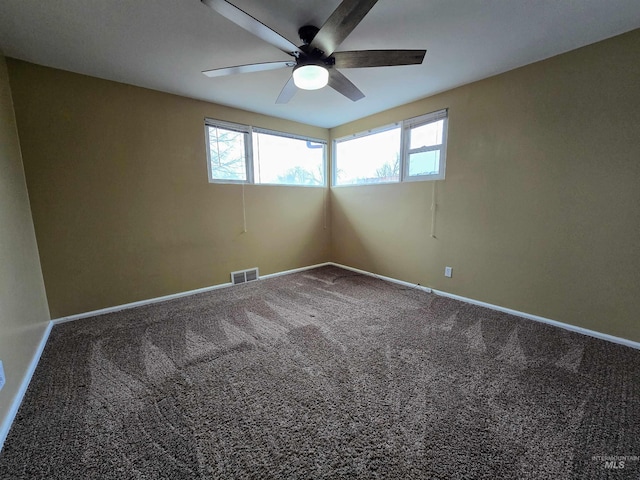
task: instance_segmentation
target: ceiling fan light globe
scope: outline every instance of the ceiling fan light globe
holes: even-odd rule
[[[316,90],[324,87],[328,84],[329,74],[328,70],[322,66],[313,64],[309,65],[300,65],[293,70],[293,77],[296,87],[306,90]]]

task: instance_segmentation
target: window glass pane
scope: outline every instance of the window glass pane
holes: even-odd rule
[[[256,183],[292,185],[314,185],[319,186],[324,185],[324,167],[325,145],[321,143],[305,140],[264,133],[253,132],[254,142],[254,177]]]
[[[401,130],[399,127],[369,135],[352,139],[336,142],[336,185],[342,185],[393,182],[399,181],[400,163],[400,142]]]
[[[413,153],[409,155],[409,176],[434,175],[439,173],[440,150],[434,150],[432,151]]]
[[[212,179],[221,180],[225,180],[246,181],[245,134],[243,133],[212,126],[208,126],[209,148]]]
[[[410,129],[410,149],[414,149],[422,147],[427,147],[442,144],[443,128],[444,120],[440,120],[438,121]]]

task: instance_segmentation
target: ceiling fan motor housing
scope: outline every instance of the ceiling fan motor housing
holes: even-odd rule
[[[303,41],[304,45],[308,45],[312,42],[319,30],[319,28],[311,25],[306,25],[299,28],[298,32],[299,38]]]
[[[299,36],[303,43],[299,48],[305,55],[299,56],[299,64],[311,63],[322,64],[329,66],[333,64],[332,59],[325,57],[325,52],[317,48],[312,48],[310,45],[320,28],[310,25],[306,25],[299,28],[298,32]]]

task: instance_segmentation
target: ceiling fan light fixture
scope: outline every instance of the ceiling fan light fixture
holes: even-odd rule
[[[316,90],[324,87],[328,84],[329,74],[328,70],[323,66],[315,64],[303,64],[295,67],[293,71],[293,77],[296,87],[306,90]]]

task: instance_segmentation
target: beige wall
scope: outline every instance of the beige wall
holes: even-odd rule
[[[329,131],[154,91],[8,59],[9,70],[29,192],[51,314],[55,318],[227,282],[231,271],[254,267],[266,274],[329,261],[330,235],[325,220],[325,188],[245,186],[247,232],[243,234],[242,186],[208,184],[205,154],[204,117],[211,117],[327,139]]]
[[[446,180],[437,183],[436,239],[430,238],[432,182],[378,186],[340,187],[331,189],[332,257],[334,261],[460,295],[633,340],[640,341],[640,73],[640,29],[624,35],[330,130],[334,138],[447,107],[450,115]],[[453,279],[443,276],[444,266],[453,266]]]
[[[7,415],[17,394],[34,355],[38,348],[48,323],[49,315],[28,198],[5,60],[4,56],[0,55],[0,358],[3,362],[7,382],[0,392],[0,425],[4,428],[8,419]],[[0,428],[0,443],[4,440]]]

